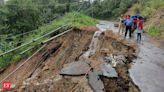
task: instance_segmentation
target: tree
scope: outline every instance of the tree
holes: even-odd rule
[[[115,18],[119,16],[119,15],[123,13],[130,7],[131,7],[131,5],[137,0],[93,0],[95,1],[91,4],[90,8],[87,9],[88,12],[85,12],[89,15],[92,15],[92,13],[94,17],[103,19],[110,18],[114,17]]]
[[[10,29],[13,34],[22,33],[24,32],[33,30],[37,28],[40,24],[39,18],[41,17],[39,15],[40,13],[38,9],[35,5],[36,4],[33,4],[31,0],[9,0],[11,1],[7,2],[6,6],[7,8],[9,13],[7,17],[8,17],[8,19],[7,23],[9,26],[9,31]]]
[[[7,34],[9,32],[7,31],[8,25],[6,24],[7,20],[7,17],[8,13],[7,9],[3,6],[0,6],[0,34],[2,35],[3,34]]]

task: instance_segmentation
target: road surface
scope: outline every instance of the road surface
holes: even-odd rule
[[[140,88],[141,92],[164,92],[164,49],[161,49],[157,47],[157,46],[150,42],[150,38],[143,34],[142,39],[143,40],[139,43],[138,43],[140,51],[137,59],[134,60],[135,63],[131,66],[131,69],[129,69],[130,75],[130,76],[136,85]],[[104,21],[100,21],[99,25],[98,23],[97,26],[98,28],[102,30],[109,29],[113,30],[114,32],[118,32],[118,29],[114,27],[114,26],[113,22]],[[136,38],[134,33],[134,35],[134,41]]]

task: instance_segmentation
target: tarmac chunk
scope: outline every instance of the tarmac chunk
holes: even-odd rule
[[[118,75],[115,69],[109,64],[104,64],[100,65],[100,66],[102,73],[102,75],[109,78],[114,77],[118,77]]]
[[[97,92],[105,92],[104,84],[103,84],[102,80],[101,80],[99,75],[102,73],[99,71],[93,70],[95,71],[90,71],[88,74],[88,76],[89,80],[88,78],[89,84],[94,91]]]
[[[90,68],[89,64],[87,62],[83,61],[79,61],[77,62],[73,62],[67,65],[61,70],[60,74],[63,75],[71,75],[74,76],[72,75],[76,76],[85,74]]]

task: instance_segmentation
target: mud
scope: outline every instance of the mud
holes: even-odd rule
[[[141,91],[142,92],[163,92],[164,90],[164,77],[163,79],[164,73],[163,74],[164,70],[163,66],[164,62],[164,58],[163,56],[164,51],[162,48],[164,47],[163,42],[164,41],[156,40],[155,40],[151,38],[144,33],[142,37],[142,41],[138,43],[137,44],[139,48],[137,52],[138,52],[137,58],[133,60],[133,63],[130,69],[129,70],[130,76],[135,84],[138,85],[138,86]],[[111,29],[113,32],[118,33],[118,28],[116,28],[114,27],[114,23],[106,21],[100,21],[101,24],[103,24],[103,25],[99,25],[97,26],[101,28],[99,29]],[[136,34],[133,34],[133,37],[135,38],[130,39],[126,39],[130,41],[128,42],[133,42],[137,39]],[[154,22],[155,24],[155,20],[156,22],[158,18],[153,17],[155,18]],[[159,20],[157,24],[160,24]],[[122,36],[124,36],[123,34]]]
[[[109,78],[111,79],[103,78],[102,76],[103,81],[105,85],[106,92],[139,92],[139,91],[138,87],[134,84],[129,76],[129,74],[128,70],[131,64],[132,60],[136,57],[134,53],[138,53],[136,52],[137,46],[136,47],[135,43],[132,43],[127,45],[128,42],[122,38],[120,36],[109,31],[105,32],[106,33],[99,38],[103,41],[100,42],[96,52],[96,55],[92,57],[91,58],[95,60],[100,60],[108,54],[122,55],[125,56],[126,60],[125,62],[117,62],[117,66],[115,68],[118,74],[118,78]],[[102,50],[105,49],[106,51],[104,54],[104,50],[102,54],[101,50]]]
[[[80,29],[82,30],[91,31],[99,31],[99,29],[95,26],[89,26],[85,27],[81,27]]]
[[[71,92],[71,90],[75,87],[77,88],[75,88],[74,92],[93,92],[93,91],[88,84],[86,79],[82,79],[84,80],[76,87],[77,86],[78,82],[82,77],[83,76],[78,76],[74,77],[72,76],[64,77],[59,75],[59,71],[63,68],[63,65],[78,60],[81,55],[86,51],[87,51],[91,41],[94,31],[89,31],[77,29],[74,29],[74,30],[54,40],[47,45],[44,49],[16,72],[9,78],[5,81],[10,81],[14,86],[11,91],[22,92],[27,92],[31,91],[38,92]],[[110,30],[105,32],[100,35],[99,40],[96,51],[94,55],[89,58],[96,61],[98,60],[102,60],[106,55],[111,54],[118,55],[122,55],[126,58],[126,62],[118,62],[118,63],[115,68],[118,74],[118,78],[106,78],[102,77],[102,79],[105,85],[105,88],[106,92],[138,92],[140,91],[136,85],[134,84],[129,76],[129,74],[128,70],[132,61],[136,56],[136,49],[138,48],[136,44],[134,43],[129,43],[125,40],[119,36],[113,33]],[[25,59],[19,63],[11,66],[2,73],[0,75],[0,80],[6,76],[8,74],[14,69],[22,63]]]
[[[44,50],[43,50],[33,58],[29,61],[9,78],[5,81],[10,81],[12,85],[17,85],[15,89],[14,87],[14,90],[19,91],[22,87],[23,81],[26,79],[31,80],[34,78],[36,78],[37,79],[32,81],[33,84],[37,84],[36,81],[40,81],[39,82],[44,84],[45,85],[47,84],[43,82],[47,79],[52,78],[50,77],[56,78],[54,77],[58,76],[58,71],[63,67],[61,66],[65,63],[68,63],[73,61],[85,51],[90,43],[90,41],[94,32],[84,31],[82,31],[78,29],[74,29],[74,30],[56,39],[48,44]],[[2,80],[5,76],[11,72],[22,63],[25,59],[21,61],[17,64],[14,64],[7,69],[2,73],[0,75],[0,80]],[[63,87],[54,87],[57,88],[65,90]],[[32,86],[33,88],[37,88],[36,86]],[[62,86],[62,85],[56,85],[58,86]],[[70,85],[71,86],[72,86],[71,82]],[[65,84],[63,84],[64,87]],[[25,82],[24,84],[26,84]],[[39,90],[38,88],[37,90]],[[37,66],[38,65],[40,66]],[[29,89],[30,91],[30,88]],[[20,91],[21,92],[22,90]]]
[[[143,34],[143,38],[142,42],[138,44],[139,46],[140,51],[138,55],[138,58],[133,61],[137,63],[133,63],[135,64],[129,69],[130,75],[131,77],[136,84],[137,85],[138,85],[141,90],[141,92],[164,92],[164,60],[164,49],[159,48],[157,45],[158,44],[152,44],[151,38],[150,38]]]

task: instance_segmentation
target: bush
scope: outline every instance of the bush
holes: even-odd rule
[[[149,7],[145,7],[144,11],[141,12],[142,15],[147,18],[154,14],[155,13],[155,9]]]
[[[164,1],[162,0],[150,0],[148,3],[148,5],[152,8],[157,10],[158,9],[162,7],[164,7]]]
[[[161,32],[159,28],[155,26],[150,26],[150,28],[148,30],[148,34],[154,37],[155,37],[159,36]]]
[[[94,0],[90,7],[87,9],[86,10],[88,15],[92,16],[93,14],[93,17],[101,19],[112,19],[116,18],[120,15],[126,12],[128,9],[129,8],[134,4],[135,0]]]
[[[83,14],[75,12],[71,13],[68,13],[64,16],[58,19],[53,21],[50,23],[40,27],[38,29],[34,30],[34,32],[25,36],[24,37],[21,41],[24,42],[21,44],[31,41],[35,38],[37,38],[57,28],[63,25],[68,24],[73,27],[78,27],[87,26],[96,25],[97,21],[94,19]],[[23,47],[18,50],[8,54],[3,57],[0,57],[0,68],[5,67],[9,65],[13,62],[13,63],[19,61],[24,57],[28,56],[32,54],[30,51],[27,51],[25,54],[21,55],[19,53],[24,51],[28,48],[34,47],[34,46],[36,47],[39,42],[40,44],[42,40],[43,41],[48,38],[47,36],[47,38],[43,38],[40,40],[27,46]],[[4,42],[4,47],[6,48],[0,48],[0,53],[2,53],[15,47],[10,45],[9,44],[8,42]],[[12,42],[14,43],[18,43],[19,41],[19,39],[16,39]],[[59,33],[65,31],[63,30],[58,30],[60,31],[56,33]],[[7,46],[8,48],[5,47]],[[6,50],[3,50],[4,49]]]
[[[141,9],[139,9],[142,15],[146,17],[147,18],[151,16],[152,14],[153,16],[155,12],[156,13],[157,10],[161,8],[164,8],[164,1],[162,0],[146,0],[142,5],[141,4],[139,8]]]
[[[132,15],[134,15],[140,13],[140,7],[142,7],[138,4],[135,4],[132,8]]]

